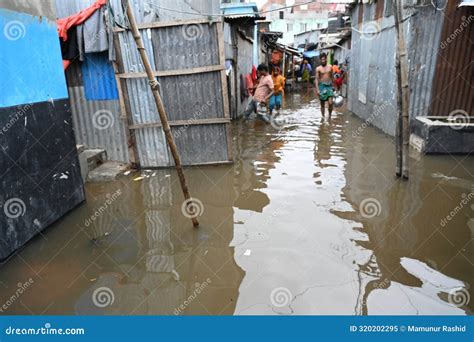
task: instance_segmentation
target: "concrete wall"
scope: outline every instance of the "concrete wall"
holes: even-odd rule
[[[85,200],[84,191],[72,126],[72,120],[57,31],[51,2],[23,1],[6,3],[2,0],[0,7],[0,49],[2,53],[2,62],[0,66],[0,166],[1,173],[0,184],[0,260],[4,259],[54,222]]]
[[[393,16],[382,16],[379,20],[374,20],[375,8],[376,4],[363,4],[363,18],[363,23],[359,25],[358,16],[362,4],[358,4],[352,11],[352,19],[353,25],[349,84],[349,96],[348,109],[360,117],[390,135],[394,135],[396,127],[396,97],[397,93],[396,82],[395,57],[397,42]],[[404,11],[404,25],[409,63],[410,103],[410,118],[422,115],[427,115],[431,100],[432,82],[437,60],[437,51],[442,23],[443,12],[434,10],[431,6]],[[378,33],[372,35],[363,33],[378,27]],[[384,13],[391,13],[386,8]]]
[[[279,42],[283,44],[290,45],[294,45],[294,37],[295,35],[306,31],[302,28],[304,27],[308,30],[312,30],[318,28],[327,26],[327,13],[326,16],[321,18],[305,18],[283,19],[278,19],[272,20],[270,27],[271,31],[283,32],[283,38]],[[290,26],[293,30],[288,30],[288,24],[292,25]]]

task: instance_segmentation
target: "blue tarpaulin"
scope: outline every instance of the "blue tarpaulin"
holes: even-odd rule
[[[85,59],[81,66],[83,77],[85,94],[87,100],[111,100],[118,99],[118,94],[114,71],[113,67],[110,61],[109,61],[107,52],[100,53],[93,53],[85,54]]]
[[[320,55],[320,52],[315,50],[311,50],[313,51],[308,51],[303,53],[303,56],[306,58],[311,58],[316,57]]]

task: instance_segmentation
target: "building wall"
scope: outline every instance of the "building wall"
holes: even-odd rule
[[[338,60],[339,64],[343,64],[346,60],[350,60],[351,51],[350,48],[351,48],[350,43],[350,39],[348,39],[341,43],[340,42],[341,47],[335,47],[334,50],[334,60]]]
[[[85,199],[84,191],[72,125],[72,120],[57,31],[55,23],[52,2],[21,1],[15,2],[0,1],[0,48],[2,59],[0,66],[0,166],[1,173],[0,210],[0,260],[7,257],[39,233],[75,207]]]
[[[240,88],[240,75],[244,74],[248,74],[252,72],[253,62],[253,44],[249,40],[245,39],[238,35],[238,67],[237,71],[238,81],[238,101],[237,101],[239,105],[237,109],[238,114],[241,114],[247,106],[249,101],[250,97],[246,97],[243,101],[240,101],[241,97]]]
[[[225,55],[227,60],[231,62],[233,67],[231,72],[228,76],[229,87],[230,91],[230,103],[231,115],[233,119],[237,119],[247,106],[249,101],[250,97],[244,97],[243,101],[241,101],[241,75],[249,74],[252,72],[253,62],[253,42],[250,40],[243,37],[241,33],[232,34],[232,28],[240,28],[239,24],[225,22],[224,27]],[[235,60],[235,51],[237,52],[237,60]],[[238,48],[235,50],[234,47]]]
[[[377,11],[377,4],[358,4],[352,11],[353,24],[349,84],[349,96],[348,109],[360,117],[390,135],[395,135],[396,124],[395,120],[397,111],[396,100],[397,92],[396,83],[395,57],[397,42],[393,16],[387,16],[390,12],[391,2],[386,1],[384,10],[379,18],[375,19]],[[431,6],[406,10],[404,14],[404,25],[409,63],[410,103],[410,118],[422,115],[427,115],[430,105],[433,76],[436,68],[437,55],[432,48],[439,46],[439,39],[443,21],[443,12],[434,10]],[[380,27],[379,33],[374,35],[362,34],[371,28]]]
[[[310,30],[312,31],[305,32],[294,36],[294,47],[297,47],[302,44],[315,43],[318,41],[321,34],[321,30]]]
[[[271,31],[283,32],[283,38],[279,39],[281,43],[287,45],[295,45],[295,35],[306,31],[324,27],[327,26],[327,17],[320,18],[299,18],[277,19],[272,20],[270,27]]]
[[[437,70],[433,86],[433,100],[430,115],[439,116],[447,116],[455,111],[463,111],[474,116],[474,88],[472,84],[474,77],[474,7],[467,6],[459,8],[456,7],[456,2],[449,2],[445,12],[445,20],[441,38]]]
[[[74,62],[67,72],[68,90],[71,101],[76,140],[78,144],[84,145],[88,148],[106,149],[107,159],[129,163],[130,159],[124,120],[121,115],[119,100],[109,91],[115,83],[115,79],[104,78],[105,70],[113,69],[112,62],[103,61],[98,63],[96,59],[91,65],[97,69],[91,72],[101,76],[95,80],[97,84],[101,84],[103,89],[107,91],[105,97],[100,99],[87,98],[86,93],[87,88],[82,73],[90,68],[79,61]],[[211,13],[215,14],[219,13],[220,4],[218,0],[205,1],[201,0],[190,3],[182,1],[166,0],[141,1],[131,0],[136,18],[138,23],[147,23],[161,21],[184,20],[209,18],[204,14]],[[56,0],[57,16],[63,18],[77,13],[93,4],[96,0]],[[123,17],[121,10],[121,0],[110,0],[117,20],[119,23]],[[197,16],[196,13],[205,13]]]
[[[280,17],[280,10],[264,13],[267,20],[271,20],[270,30],[272,31],[283,32],[283,37],[278,41],[287,45],[294,45],[294,35],[307,31],[323,27],[327,27],[329,10],[329,5],[322,2],[316,2],[311,4],[307,4],[291,8],[281,9],[284,16],[282,20]],[[299,0],[295,1],[277,0],[270,0],[262,7],[262,11],[272,10],[299,3],[303,3],[308,2]],[[289,24],[293,27],[288,27]]]

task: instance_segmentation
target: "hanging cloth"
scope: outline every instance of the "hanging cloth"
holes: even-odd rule
[[[107,0],[97,0],[94,4],[78,13],[65,18],[59,19],[57,21],[57,29],[60,40],[62,53],[63,53],[63,67],[65,71],[74,59],[81,55],[82,48],[81,41],[77,42],[78,35],[76,26],[83,23],[100,8],[106,4]],[[79,38],[81,37],[81,33],[79,33]]]

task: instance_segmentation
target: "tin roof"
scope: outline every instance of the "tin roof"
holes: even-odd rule
[[[474,0],[461,0],[459,5],[458,6],[458,7],[469,6],[474,6]]]
[[[256,3],[225,3],[220,5],[221,13],[227,17],[234,18],[240,18],[249,17],[247,18],[256,17],[260,17],[258,12],[258,8]]]

